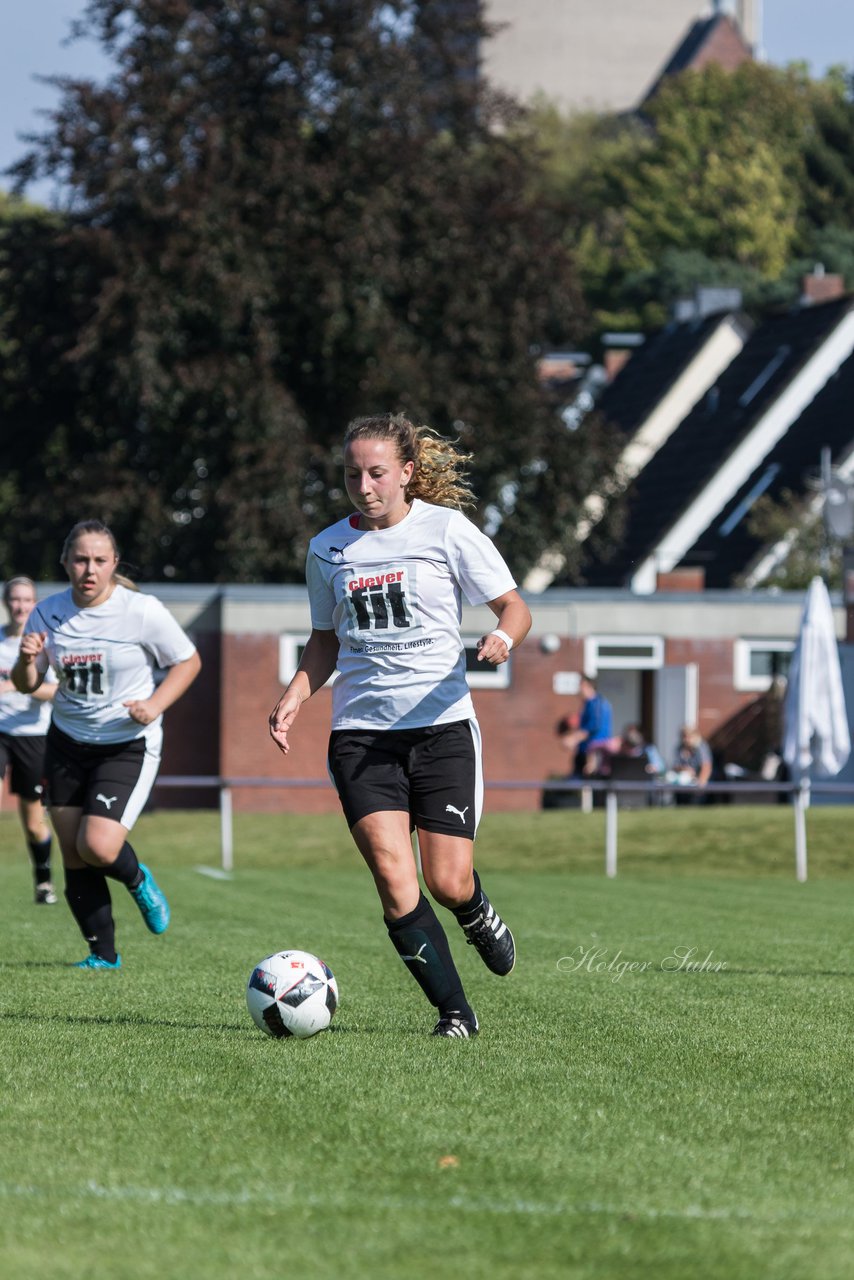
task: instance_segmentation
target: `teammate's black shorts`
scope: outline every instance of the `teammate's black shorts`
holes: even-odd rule
[[[44,787],[44,766],[46,739],[45,735],[16,735],[0,732],[0,781],[5,774],[7,769],[11,764],[10,781],[11,792],[26,800],[36,800],[42,798]]]
[[[407,730],[336,730],[331,733],[328,756],[329,771],[336,786],[349,828],[371,813],[387,811],[406,811],[415,827],[442,834],[461,835],[473,840],[481,813],[483,788],[479,729],[476,722],[468,720]]]
[[[143,809],[155,781],[160,761],[159,736],[151,744],[143,737],[119,743],[99,744],[80,742],[51,725],[47,737],[45,772],[48,804],[52,806],[81,808],[84,815],[109,817],[130,829]]]

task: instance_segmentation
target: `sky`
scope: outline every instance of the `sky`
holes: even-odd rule
[[[103,80],[110,66],[98,46],[88,41],[65,45],[70,22],[84,12],[86,0],[0,0],[0,170],[4,169],[27,149],[19,135],[42,130],[47,126],[38,112],[56,104],[56,91],[36,78],[40,76],[65,75]],[[854,68],[854,4],[849,0],[763,0],[763,41],[766,60],[780,66],[792,61],[808,61],[813,75],[820,75],[831,65],[842,63]],[[41,183],[27,192],[34,199],[49,201],[49,187]],[[0,187],[8,185],[0,176]]]

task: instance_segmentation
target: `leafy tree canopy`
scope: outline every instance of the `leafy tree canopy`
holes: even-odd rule
[[[538,188],[562,223],[563,241],[576,256],[586,297],[593,310],[597,328],[650,327],[662,323],[678,289],[698,283],[732,283],[741,286],[748,305],[760,309],[777,300],[796,298],[805,261],[810,267],[823,249],[830,271],[851,260],[844,240],[854,212],[854,109],[850,81],[838,70],[812,82],[802,66],[782,70],[750,62],[731,73],[714,64],[667,79],[639,117],[563,117],[547,104],[539,104],[525,126],[542,154]]]
[[[776,502],[765,494],[758,500],[750,516],[749,531],[767,547],[778,545],[787,546],[787,551],[762,585],[780,590],[805,590],[814,576],[822,576],[831,589],[841,589],[843,574],[843,549],[840,543],[827,535],[821,513],[786,489]]]
[[[483,32],[479,7],[365,0],[90,0],[80,29],[102,40],[118,68],[107,84],[67,81],[50,130],[16,168],[19,181],[52,174],[69,194],[63,217],[11,219],[0,239],[0,337],[12,357],[0,384],[0,406],[14,441],[0,505],[7,561],[31,573],[53,573],[57,545],[72,520],[94,513],[110,521],[141,576],[199,580],[276,580],[299,576],[307,537],[342,510],[336,447],[347,421],[357,413],[404,409],[473,449],[481,511],[519,575],[547,545],[569,549],[574,518],[592,476],[608,465],[609,445],[594,431],[574,436],[558,431],[536,383],[532,342],[573,340],[580,331],[580,301],[569,253],[552,239],[549,213],[531,197],[533,160],[519,138],[495,127],[497,110],[472,72],[474,42]]]

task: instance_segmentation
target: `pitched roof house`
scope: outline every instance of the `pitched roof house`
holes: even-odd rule
[[[742,506],[765,475],[766,488],[780,473],[767,478],[762,466],[779,464],[771,455],[779,445],[790,468],[797,468],[798,439],[807,440],[812,431],[816,462],[825,432],[823,405],[835,405],[830,388],[786,449],[782,442],[816,398],[854,352],[854,301],[847,297],[816,306],[805,307],[766,319],[635,476],[626,493],[626,519],[621,542],[608,562],[589,564],[584,571],[585,583],[594,586],[625,586],[643,594],[655,591],[657,574],[691,563],[692,550],[704,555],[707,573],[715,573],[711,563],[728,539],[706,533],[712,528],[720,530],[736,512],[730,532],[740,523]],[[726,570],[727,582],[744,568],[731,553]],[[838,423],[836,451],[839,457],[846,453],[844,426]],[[631,363],[618,378],[613,391],[630,370]]]
[[[841,365],[776,445],[761,459],[717,517],[686,552],[679,567],[703,566],[708,587],[726,587],[736,582],[748,588],[760,586],[774,567],[784,559],[791,544],[788,538],[769,548],[751,530],[751,513],[757,500],[765,495],[778,502],[788,493],[795,499],[794,519],[807,506],[819,507],[823,499],[809,484],[818,471],[821,449],[828,448],[834,473],[849,480],[854,472],[854,354]]]
[[[585,515],[576,535],[583,541],[604,512],[607,499],[605,492],[624,488],[646,465],[741,350],[752,328],[750,321],[738,312],[723,312],[668,325],[650,336],[596,401],[596,409],[624,441],[615,478],[599,493],[590,494],[585,504]],[[546,555],[525,579],[525,588],[539,593],[563,572],[564,560],[559,554]]]
[[[686,70],[699,70],[712,63],[720,65],[726,70],[733,70],[745,62],[753,60],[753,49],[746,39],[737,21],[718,7],[718,11],[710,16],[701,18],[693,23],[645,95],[643,101],[647,101],[654,96],[665,79]]]

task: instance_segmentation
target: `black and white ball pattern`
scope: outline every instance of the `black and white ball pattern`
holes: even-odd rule
[[[257,1026],[268,1035],[277,1038],[291,1037],[307,1038],[327,1028],[338,1005],[338,990],[335,978],[328,966],[313,954],[298,950],[285,950],[273,954],[260,961],[253,970],[248,983],[246,995],[249,1011]]]

